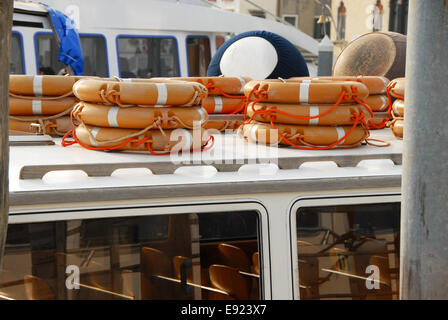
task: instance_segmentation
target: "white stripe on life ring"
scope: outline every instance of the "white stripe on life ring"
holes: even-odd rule
[[[42,96],[42,84],[43,76],[39,75],[35,75],[33,79],[33,94],[36,96]]]
[[[346,134],[344,128],[342,127],[337,127],[339,126],[335,127],[337,132],[338,138],[337,136],[337,141],[338,141],[343,138]],[[345,139],[341,141],[338,145],[342,145],[345,141]]]
[[[246,84],[245,80],[241,77],[237,77],[241,83],[241,88],[240,93],[244,93],[243,92],[244,87]]]
[[[214,102],[215,106],[214,109],[214,113],[220,113],[222,112],[223,102],[221,96],[214,96]]]
[[[99,127],[94,127],[90,132],[94,139],[95,138],[96,140],[96,137],[98,133],[101,128]],[[95,140],[93,140],[91,136],[89,134],[89,138],[90,142],[92,145],[97,147],[98,146]]]
[[[318,116],[319,114],[319,107],[317,106],[309,106],[309,116],[311,117]],[[318,125],[319,123],[319,118],[312,118],[314,119],[309,119],[309,125]]]
[[[108,122],[110,127],[119,127],[118,122],[118,115],[119,107],[113,106],[115,107],[110,107],[108,113]]]
[[[302,83],[304,82],[300,83],[300,91],[299,95],[300,99],[300,103],[308,103],[309,101],[309,92],[310,84],[308,83]]]
[[[33,115],[42,115],[42,101],[40,100],[32,100],[32,111]]]
[[[303,82],[301,83],[311,83],[312,80],[310,79],[306,79],[301,81]],[[312,79],[315,80],[317,79]]]
[[[387,100],[385,96],[381,95],[380,94],[381,101],[382,99],[383,104],[380,108],[380,111],[382,111],[386,109],[387,105]]]
[[[387,78],[383,77],[380,77],[384,84],[384,90],[383,88],[382,92],[386,92],[387,86],[388,86],[388,82]]]
[[[159,105],[165,105],[167,100],[167,94],[168,96],[166,84],[164,83],[155,83],[155,84],[157,88],[158,95],[156,104]]]

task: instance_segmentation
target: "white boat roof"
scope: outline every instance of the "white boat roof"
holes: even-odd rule
[[[381,147],[366,145],[351,149],[337,149],[316,151],[300,150],[288,147],[269,147],[245,142],[234,134],[223,134],[215,135],[215,145],[209,151],[188,153],[181,158],[172,159],[168,156],[158,156],[147,153],[127,152],[108,152],[87,150],[78,145],[63,147],[60,144],[61,139],[54,139],[55,145],[23,146],[11,146],[9,170],[10,195],[19,194],[24,195],[37,192],[86,190],[102,188],[153,187],[165,188],[170,186],[213,185],[231,185],[236,183],[277,182],[287,185],[289,181],[306,181],[322,179],[332,179],[364,177],[401,177],[402,141],[395,138],[389,129],[371,131],[371,137],[389,141],[391,146]],[[253,164],[270,159],[274,164]],[[186,166],[178,160],[187,161]],[[114,171],[120,168],[131,168]]]

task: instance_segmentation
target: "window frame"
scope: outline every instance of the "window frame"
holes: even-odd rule
[[[79,37],[81,38],[82,36],[91,37],[96,37],[103,38],[104,40],[105,49],[106,67],[107,73],[106,77],[109,77],[110,75],[109,58],[107,42],[107,38],[103,34],[99,33],[79,33]]]
[[[115,39],[116,49],[116,54],[118,70],[118,74],[121,78],[121,67],[120,63],[119,44],[119,39],[122,38],[153,38],[170,39],[174,39],[176,46],[177,54],[178,72],[180,78],[181,74],[181,66],[179,50],[179,43],[177,37],[173,35],[145,35],[125,34],[118,34]]]
[[[389,194],[385,193],[386,194],[375,194],[355,195],[319,197],[314,197],[298,199],[292,203],[290,210],[289,225],[291,244],[290,242],[291,254],[291,259],[292,263],[291,268],[291,273],[293,296],[293,300],[300,300],[300,292],[299,287],[293,284],[299,283],[298,264],[297,240],[296,225],[297,220],[296,215],[298,209],[304,207],[340,206],[345,205],[354,205],[373,204],[397,202],[401,203],[401,194],[397,193],[393,193]]]
[[[187,63],[187,67],[188,77],[190,77],[190,66],[189,62],[188,45],[188,39],[192,39],[190,38],[197,39],[208,39],[209,43],[210,55],[210,62],[212,58],[212,53],[211,40],[209,36],[205,35],[187,35],[185,38],[185,44]],[[207,67],[208,69],[208,66]]]
[[[299,15],[297,14],[283,14],[282,17],[282,21],[285,23],[287,23],[292,26],[296,28],[298,28],[299,20]],[[290,22],[287,22],[285,18],[295,18],[295,23],[294,25],[289,23]]]
[[[24,47],[23,36],[21,32],[16,30],[12,30],[11,34],[17,34],[19,37],[20,42],[21,54],[22,64],[23,74],[26,74],[26,65],[25,60]]]
[[[50,212],[31,212],[14,214],[9,216],[8,224],[17,224],[77,220],[117,218],[168,215],[176,215],[194,213],[237,212],[246,211],[252,211],[258,214],[258,243],[259,247],[261,275],[260,282],[260,300],[269,300],[272,296],[272,279],[271,270],[269,220],[266,207],[261,203],[257,201],[246,201],[234,202],[192,203],[185,204],[139,205],[101,207],[85,209],[63,210],[57,210]]]
[[[37,74],[39,74],[39,70],[38,45],[38,41],[37,37],[40,35],[51,35],[55,36],[53,32],[43,31],[38,31],[34,33],[33,37],[34,43],[34,47],[35,51],[34,53],[35,57],[36,73]]]

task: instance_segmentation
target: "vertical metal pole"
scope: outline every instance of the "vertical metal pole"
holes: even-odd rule
[[[10,43],[12,23],[13,5],[13,0],[0,0],[0,274],[2,269],[3,256],[8,223],[9,201],[9,188],[8,184],[9,160],[8,133],[9,109],[9,87],[10,57]]]
[[[332,74],[333,62],[333,45],[331,41],[327,35],[325,35],[323,39],[321,41],[318,46],[318,76],[331,76]]]
[[[411,0],[409,10],[409,28],[407,44],[404,138],[402,192],[400,287],[400,299],[448,299],[448,147],[448,61],[447,57],[448,47],[448,0],[433,0],[429,1]]]

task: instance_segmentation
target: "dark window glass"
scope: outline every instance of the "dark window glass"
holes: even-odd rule
[[[87,75],[103,77],[108,77],[108,64],[106,50],[106,45],[105,38],[101,36],[81,35],[80,38],[84,59],[84,70],[83,75]]]
[[[38,62],[38,67],[39,73],[44,74],[59,74],[64,68],[68,73],[73,74],[73,70],[68,66],[58,60],[59,52],[59,47],[54,34],[36,34],[36,43]]]
[[[24,74],[24,70],[23,51],[21,36],[20,35],[16,33],[12,33],[11,37],[10,52],[10,73],[13,74]]]
[[[173,77],[177,77],[180,75],[179,68],[177,43],[174,38],[144,37],[118,37],[118,48],[120,72],[120,77],[127,78]]]
[[[297,212],[297,243],[299,274],[299,287],[301,299],[398,299],[399,273],[400,203],[386,203],[384,204],[370,204],[339,206],[313,207],[302,207]]]
[[[209,38],[197,37],[187,37],[188,62],[189,72],[189,76],[195,77],[196,76],[206,76],[208,67],[211,59],[210,47],[210,43]]]
[[[67,299],[71,300],[86,299],[260,299],[260,284],[258,220],[257,212],[239,212],[210,213],[108,218],[20,224],[9,224],[3,266],[0,278],[0,299]]]

